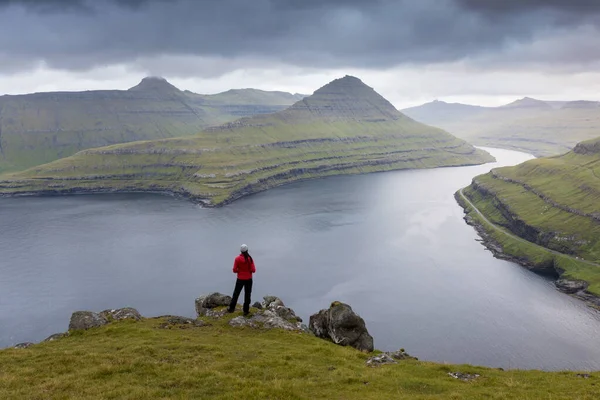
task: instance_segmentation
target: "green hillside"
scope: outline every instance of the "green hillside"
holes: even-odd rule
[[[535,269],[555,270],[561,277],[589,282],[587,291],[600,296],[600,186],[600,138],[580,143],[572,151],[560,156],[531,160],[517,166],[494,169],[490,173],[476,177],[464,193],[489,221],[517,236],[556,253],[544,252],[540,247],[532,247],[524,243],[503,249],[508,253],[521,258]]]
[[[251,193],[293,181],[333,175],[405,169],[479,164],[493,160],[490,155],[439,129],[427,126],[406,117],[372,89],[356,78],[347,76],[332,82],[284,111],[241,119],[216,128],[211,128],[194,137],[132,143],[82,151],[74,156],[7,176],[0,183],[0,194],[57,194],[118,191],[149,191],[174,193],[208,205],[219,205]]]
[[[547,102],[530,98],[525,98],[501,107],[480,107],[461,104],[451,104],[438,101],[402,110],[407,115],[421,122],[437,126],[456,136],[476,145],[505,148],[528,152],[537,156],[545,156],[562,154],[568,152],[579,142],[591,139],[600,135],[600,103],[585,101],[561,102]]]
[[[21,170],[68,156],[84,149],[134,141],[176,137],[194,134],[209,126],[214,126],[246,116],[280,111],[303,97],[282,92],[267,92],[254,89],[233,90],[215,95],[202,95],[181,91],[161,78],[145,78],[140,84],[128,90],[42,93],[13,96],[0,96],[0,172]]]
[[[123,321],[84,331],[74,331],[67,337],[21,349],[0,349],[0,398],[5,399],[223,399],[522,399],[597,399],[599,381],[596,373],[522,371],[436,363],[406,359],[394,364],[371,367],[366,365],[366,360],[373,355],[360,352],[354,348],[339,346],[306,333],[229,326],[230,315],[221,319],[204,318],[208,324],[200,327],[186,326],[161,329],[168,318],[149,318],[139,322]],[[457,372],[479,376],[468,382],[448,375]]]

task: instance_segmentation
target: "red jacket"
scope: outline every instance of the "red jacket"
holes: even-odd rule
[[[247,280],[252,279],[252,274],[256,272],[256,269],[253,261],[250,261],[247,263],[243,255],[239,254],[235,259],[233,267],[233,272],[237,274],[238,279],[243,280]]]

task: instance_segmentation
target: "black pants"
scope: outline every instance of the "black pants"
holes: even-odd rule
[[[244,297],[243,312],[248,314],[250,306],[252,287],[253,282],[252,279],[246,280],[237,279],[233,295],[232,300],[228,309],[233,312],[235,309],[239,296],[243,287],[244,290]]]

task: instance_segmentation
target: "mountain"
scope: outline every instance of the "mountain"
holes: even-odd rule
[[[248,194],[297,180],[334,175],[405,169],[479,164],[494,160],[490,155],[441,130],[418,123],[399,112],[385,99],[355,77],[346,76],[331,82],[285,110],[270,114],[243,118],[218,127],[210,128],[194,137],[139,142],[86,150],[67,158],[11,175],[0,184],[0,194],[54,194],[115,191],[149,191],[174,193],[208,205],[221,205]]]
[[[555,101],[544,101],[527,97],[500,107],[482,107],[463,105],[455,105],[442,102],[427,103],[423,105],[402,110],[407,115],[419,121],[442,128],[458,137],[477,145],[505,148],[523,151],[539,156],[562,154],[572,149],[578,142],[594,138],[600,134],[600,109],[597,102],[577,101],[573,102]]]
[[[502,242],[505,252],[535,269],[543,270],[563,279],[587,282],[587,292],[600,297],[600,227],[600,137],[577,144],[573,150],[563,155],[531,160],[517,166],[494,169],[490,173],[476,177],[471,185],[463,191],[469,200],[491,221],[509,232],[529,242],[518,242],[506,243],[507,238],[504,234],[495,241]],[[597,303],[600,307],[600,298]]]
[[[207,127],[217,125],[246,116],[279,111],[299,100],[302,96],[281,92],[267,92],[254,89],[235,90],[215,95],[202,95],[180,90],[162,78],[149,76],[127,91],[116,90],[102,91],[41,93],[13,96],[0,96],[0,172],[20,170],[68,156],[84,149],[134,141],[175,137],[195,134]]]
[[[552,109],[552,106],[546,102],[528,97],[523,97],[525,98],[520,99],[508,104],[500,107],[507,109],[511,109],[519,108],[521,109],[525,108],[530,109]]]

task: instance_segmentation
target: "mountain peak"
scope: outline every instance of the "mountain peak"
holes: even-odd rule
[[[149,91],[163,93],[178,93],[181,91],[179,89],[167,81],[165,78],[156,76],[150,76],[142,79],[139,84],[129,89],[131,91]]]
[[[403,116],[392,104],[356,77],[346,75],[345,77],[336,79],[315,91],[312,95],[296,103],[288,110],[309,112],[315,117],[331,119],[345,119],[371,121],[396,120]]]
[[[515,101],[501,107],[506,108],[545,108],[550,109],[553,107],[544,101],[536,99],[529,97],[523,97],[523,98]]]

